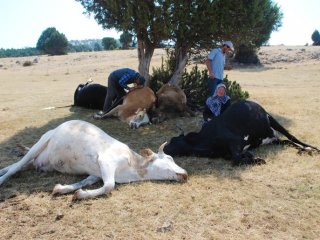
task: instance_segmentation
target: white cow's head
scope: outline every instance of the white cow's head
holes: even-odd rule
[[[130,128],[138,128],[143,125],[148,124],[150,121],[148,115],[146,111],[146,109],[143,109],[139,108],[131,118],[131,121],[130,119],[129,124]]]
[[[172,157],[164,153],[163,149],[166,143],[163,143],[159,148],[158,153],[154,153],[151,149],[145,149],[141,150],[141,154],[145,159],[145,163],[146,167],[144,173],[144,179],[157,180],[173,180],[181,182],[186,182],[188,176],[186,171],[175,163]]]

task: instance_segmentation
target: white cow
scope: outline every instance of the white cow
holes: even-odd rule
[[[74,199],[79,199],[92,198],[109,192],[115,187],[115,182],[120,183],[126,183],[135,181],[154,180],[166,180],[187,181],[187,171],[176,165],[171,156],[164,154],[163,150],[164,144],[159,147],[159,152],[155,153],[148,149],[141,150],[141,155],[136,153],[123,143],[111,137],[99,128],[89,123],[78,120],[72,120],[64,123],[56,128],[45,133],[40,139],[27,153],[21,160],[7,167],[0,170],[0,186],[10,176],[29,165],[33,165],[36,169],[43,171],[51,171],[56,170],[63,173],[74,174],[85,174],[89,175],[87,178],[77,183],[66,185],[57,184],[53,190],[53,194],[65,194],[77,190],[74,195]],[[104,185],[100,188],[92,190],[82,190],[81,188],[95,183],[101,179]]]

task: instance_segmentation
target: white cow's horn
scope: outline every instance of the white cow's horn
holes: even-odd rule
[[[162,158],[164,155],[164,150],[163,152],[164,147],[167,143],[168,142],[164,142],[164,143],[160,145],[158,152],[159,157]]]

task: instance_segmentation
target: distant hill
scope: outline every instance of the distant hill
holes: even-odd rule
[[[69,41],[68,51],[66,52],[86,52],[99,51],[103,51],[104,49],[102,43],[102,39],[86,39],[84,40],[73,40]],[[28,48],[15,49],[11,48],[12,49],[6,49],[0,48],[0,58],[11,57],[15,57],[34,56],[41,55],[41,52],[35,48],[30,47]],[[116,40],[119,46],[120,46],[120,44],[119,40]]]

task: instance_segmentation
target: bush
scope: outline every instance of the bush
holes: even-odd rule
[[[187,97],[188,105],[193,108],[196,109],[200,109],[203,107],[206,100],[208,96],[208,72],[206,69],[201,71],[199,70],[197,65],[193,67],[189,73],[185,70],[183,74],[180,82],[180,86],[184,91]]]
[[[180,86],[184,91],[187,97],[188,105],[192,108],[196,110],[202,109],[208,96],[208,73],[207,69],[200,70],[196,64],[190,72],[184,71],[182,78],[180,82]],[[173,61],[169,59],[174,56],[167,50],[167,60],[162,59],[162,65],[158,68],[153,68],[153,72],[150,77],[149,86],[152,90],[156,92],[160,89],[162,85],[168,83],[172,75],[172,67]],[[240,85],[234,81],[230,81],[227,77],[223,81],[227,88],[228,94],[233,102],[240,99],[246,99],[249,97],[249,93],[242,90]]]
[[[202,109],[208,96],[208,73],[207,69],[200,71],[196,65],[192,69],[189,74],[186,70],[184,73],[181,80],[181,87],[184,91],[187,97],[189,106],[195,109]],[[249,94],[247,91],[243,91],[240,85],[235,81],[230,81],[227,76],[223,79],[223,83],[226,85],[227,93],[230,97],[232,102],[237,101],[235,100],[245,99],[249,98]]]
[[[60,33],[56,29],[52,27],[53,28],[48,28],[44,31],[42,33],[37,43],[37,49],[45,53],[52,55],[63,55],[67,53],[68,43],[68,41],[64,34]]]
[[[152,70],[153,71],[151,76],[149,78],[149,87],[155,92],[157,92],[164,84],[168,83],[172,75],[172,73],[168,68],[168,67],[167,63],[164,63],[164,60],[162,56],[162,62],[160,67],[158,68],[153,67]]]
[[[31,61],[28,60],[24,62],[23,65],[25,67],[33,65]]]

